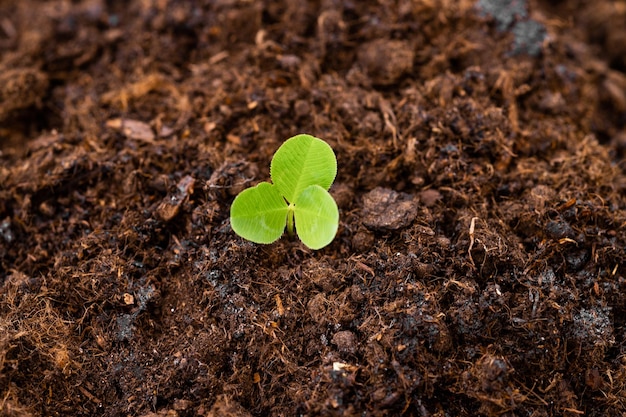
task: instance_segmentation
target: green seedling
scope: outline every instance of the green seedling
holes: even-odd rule
[[[230,218],[232,229],[240,236],[255,243],[268,244],[280,239],[286,227],[289,235],[293,236],[295,231],[303,243],[311,249],[320,249],[329,244],[335,237],[338,227],[339,213],[336,203],[328,191],[336,176],[337,166],[335,155],[331,147],[322,140],[306,134],[300,134],[285,141],[275,153],[271,162],[270,175],[273,183],[263,182],[254,187],[242,191],[235,199],[231,207]]]

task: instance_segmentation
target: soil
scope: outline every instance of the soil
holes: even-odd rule
[[[626,414],[626,5],[624,1],[423,0],[133,1],[0,1],[0,414],[10,416],[619,416]],[[338,178],[331,189],[340,209],[339,232],[330,246],[316,252],[286,237],[271,245],[256,245],[235,235],[229,225],[229,206],[240,190],[269,179],[270,157],[283,141],[300,132],[326,139],[338,157]]]

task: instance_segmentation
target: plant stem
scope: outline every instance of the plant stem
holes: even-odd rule
[[[294,212],[295,212],[293,203],[291,203],[288,208],[287,223],[287,228],[288,236],[291,238],[295,237],[294,236]]]

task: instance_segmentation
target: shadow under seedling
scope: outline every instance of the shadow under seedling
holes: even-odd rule
[[[289,235],[293,236],[295,231],[302,242],[311,249],[322,249],[334,239],[338,228],[339,214],[337,205],[328,191],[336,176],[337,164],[335,155],[331,147],[322,140],[306,134],[300,134],[289,139],[282,144],[273,156],[270,169],[270,175],[273,183],[263,182],[254,187],[242,191],[235,199],[231,207],[230,218],[232,229],[240,236],[255,243],[268,244],[280,239],[286,227]]]

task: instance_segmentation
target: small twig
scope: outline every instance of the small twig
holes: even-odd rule
[[[469,229],[470,243],[468,250],[468,255],[471,262],[474,267],[476,267],[472,256],[471,251],[473,248],[475,241],[474,235],[475,225],[476,220],[480,218],[474,216],[471,220]]]

